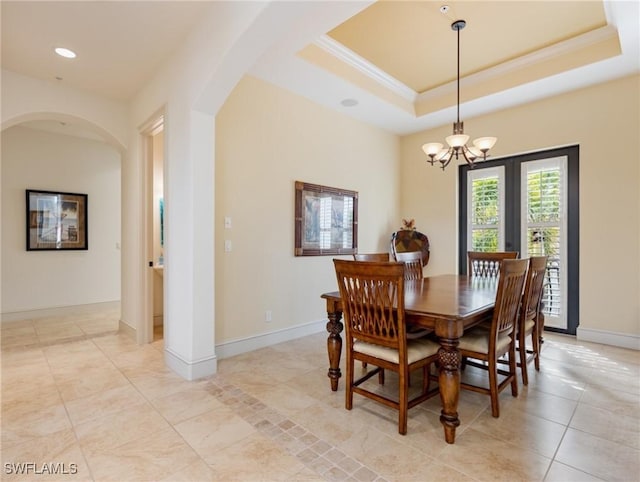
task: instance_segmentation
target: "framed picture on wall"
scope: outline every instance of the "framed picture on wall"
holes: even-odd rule
[[[47,250],[88,250],[87,205],[87,194],[34,190],[26,190],[26,251]]]
[[[342,255],[353,254],[357,252],[358,193],[354,191],[300,182],[296,180],[295,187],[295,256]]]

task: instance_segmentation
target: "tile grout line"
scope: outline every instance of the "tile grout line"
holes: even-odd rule
[[[333,444],[324,440],[261,401],[237,387],[216,377],[209,382],[218,389],[209,392],[251,425],[260,433],[268,437],[282,446],[292,455],[306,466],[328,480],[345,480],[349,477],[355,477],[356,473],[364,468],[376,476],[368,480],[379,482],[385,482],[385,478],[368,467],[345,453]],[[358,465],[350,470],[324,457],[331,452],[346,464],[351,461]],[[330,471],[334,468],[346,474],[345,479],[337,479],[331,476]],[[330,463],[331,467],[322,470],[317,464],[318,459],[322,459]],[[294,449],[294,441],[305,447],[298,450]]]
[[[62,402],[67,418],[72,430],[74,438],[81,453],[90,476],[91,480],[95,481],[95,476],[94,478],[93,472],[89,463],[84,449],[78,437],[75,426],[72,420],[67,407],[67,403],[62,395],[60,388],[53,374],[53,372],[49,358],[45,352],[44,347],[40,347],[48,367],[59,397]]]
[[[184,442],[195,454],[196,456],[206,464],[200,455],[184,438],[176,429],[174,425],[160,412],[158,410],[153,403],[131,380],[123,371],[120,367],[115,364],[111,357],[102,347],[91,340],[91,341],[102,354],[108,359],[110,364],[126,379],[128,383],[149,405],[151,409],[155,411],[158,415],[166,421],[169,426]],[[138,438],[124,442],[116,447],[116,448],[138,440]],[[88,467],[91,469],[81,444],[79,444]],[[180,467],[173,473],[177,473],[188,466],[190,464],[186,464]],[[150,434],[155,434],[163,430],[159,427],[158,429]],[[92,480],[96,480],[92,473]],[[104,335],[108,335],[111,333],[107,333]],[[75,425],[74,427],[74,435],[75,433]],[[139,437],[143,438],[144,436]]]
[[[220,392],[213,393],[209,390],[204,389],[212,395],[253,427],[261,434],[277,442],[279,446],[283,446],[282,441],[278,440],[280,433],[276,433],[282,423],[288,422],[293,426],[285,430],[282,430],[282,434],[286,434],[287,430],[300,426],[284,416],[235,386],[225,382],[221,384],[216,382],[217,375],[208,382],[217,387]],[[241,393],[243,399],[253,400],[251,406],[259,405],[274,414],[271,418],[284,419],[276,425],[267,418],[254,422],[242,410],[238,410],[238,406],[242,401],[234,397],[230,398],[226,397],[226,393]],[[121,373],[134,388],[171,427],[174,431],[195,453],[207,466],[211,467],[198,452],[177,430],[174,424],[161,414],[152,402],[129,378],[119,367],[114,364],[109,355],[96,343],[97,347]],[[300,455],[310,449],[309,445],[298,453],[286,446],[284,448],[304,465],[324,477],[330,469],[322,471],[313,466]],[[321,439],[305,429],[305,433],[296,438],[300,439],[307,433],[311,434],[316,440],[327,444],[330,448],[320,453],[314,452],[321,458],[331,451],[339,451],[335,446]],[[384,478],[359,462],[355,461],[359,466],[350,474],[344,473],[348,476],[352,476],[356,472],[364,467],[377,476],[369,480],[379,482],[385,482]],[[341,460],[351,458],[341,451]],[[343,470],[340,466],[325,458],[334,467]]]
[[[338,462],[349,457],[334,445],[316,436],[313,432],[306,430],[303,424],[298,424],[260,399],[249,394],[219,375],[208,377],[202,388],[209,387],[214,390],[220,390],[213,396],[256,429],[257,433],[261,434],[277,443],[279,447],[285,450],[306,467],[328,480],[355,480],[358,467],[349,471],[340,466]],[[67,344],[85,341],[89,341],[103,353],[128,382],[175,431],[174,425],[163,416],[147,396],[116,366],[111,356],[96,342],[99,337],[114,335],[114,331],[90,335],[85,334],[77,339],[68,339],[52,340],[47,343],[38,342],[29,346],[43,352],[50,346],[63,346]],[[582,469],[555,459],[579,408],[590,405],[583,389],[577,400],[568,422],[564,424],[564,430],[550,463],[544,473],[544,478],[549,476],[553,462],[586,474],[597,477]],[[634,449],[636,453],[640,453],[636,448],[578,429],[572,429],[600,439]],[[380,475],[375,473],[364,464],[360,464],[355,458],[351,460],[367,469],[374,478],[358,478],[364,480],[383,480]],[[91,477],[93,473],[77,437],[73,423],[70,423]],[[64,405],[67,418],[71,421],[70,413],[54,378],[57,392]],[[549,358],[549,362],[561,366],[571,366],[566,360]],[[52,367],[49,357],[45,356],[45,361],[52,377]],[[588,380],[585,387],[593,387],[594,391],[601,390],[598,384],[590,385]],[[582,366],[586,369],[592,369],[587,360]],[[158,346],[154,346],[159,352],[164,351]],[[198,453],[189,443],[185,441],[191,449]],[[573,400],[560,395],[555,395],[564,399]],[[595,403],[594,408],[604,408]],[[543,394],[547,392],[532,388]],[[38,340],[38,334],[34,333],[34,338]],[[452,467],[456,470],[465,473],[458,468]],[[473,421],[481,415],[477,414]],[[330,472],[335,468],[336,472]]]

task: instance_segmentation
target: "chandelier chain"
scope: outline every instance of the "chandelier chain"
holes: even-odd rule
[[[473,140],[474,145],[470,147],[466,145],[470,137],[464,134],[464,124],[460,120],[460,32],[466,25],[466,21],[461,19],[456,21],[451,24],[451,29],[457,31],[457,71],[456,84],[457,90],[456,121],[453,125],[453,135],[447,137],[446,140],[448,147],[444,148],[442,143],[433,142],[424,144],[422,148],[425,153],[429,157],[428,161],[433,165],[438,161],[443,171],[453,159],[459,160],[461,156],[472,168],[474,165],[474,161],[479,158],[486,160],[487,156],[487,152],[491,149],[497,140],[495,137],[484,137]]]

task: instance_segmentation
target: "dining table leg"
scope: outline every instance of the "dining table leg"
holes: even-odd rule
[[[442,407],[440,421],[444,428],[446,442],[452,445],[455,441],[455,435],[456,429],[460,424],[457,411],[458,407],[460,388],[460,365],[461,357],[458,349],[459,339],[444,338],[440,338],[440,342],[441,346],[438,352],[438,360],[440,369],[439,374],[439,388]]]
[[[333,310],[335,311],[328,311],[328,322],[326,326],[327,331],[329,334],[327,341],[327,348],[329,360],[329,364],[328,376],[330,379],[332,391],[337,391],[339,378],[341,377],[340,362],[342,346],[342,339],[340,335],[343,329],[343,324],[341,321],[342,315],[341,311]]]

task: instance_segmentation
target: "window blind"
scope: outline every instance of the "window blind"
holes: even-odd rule
[[[469,192],[467,198],[469,205],[467,210],[469,214],[468,227],[468,250],[485,252],[492,251],[500,251],[504,249],[504,195],[503,191],[504,181],[504,169],[501,167],[492,169],[485,169],[481,171],[470,171],[468,186]]]
[[[563,158],[555,158],[524,163],[522,181],[527,186],[523,193],[526,197],[523,201],[523,207],[526,211],[522,217],[525,224],[523,232],[524,236],[522,246],[526,246],[525,256],[548,256],[546,277],[543,294],[544,313],[551,321],[564,318],[566,296],[564,288],[566,281],[565,230],[566,194],[565,172]]]

